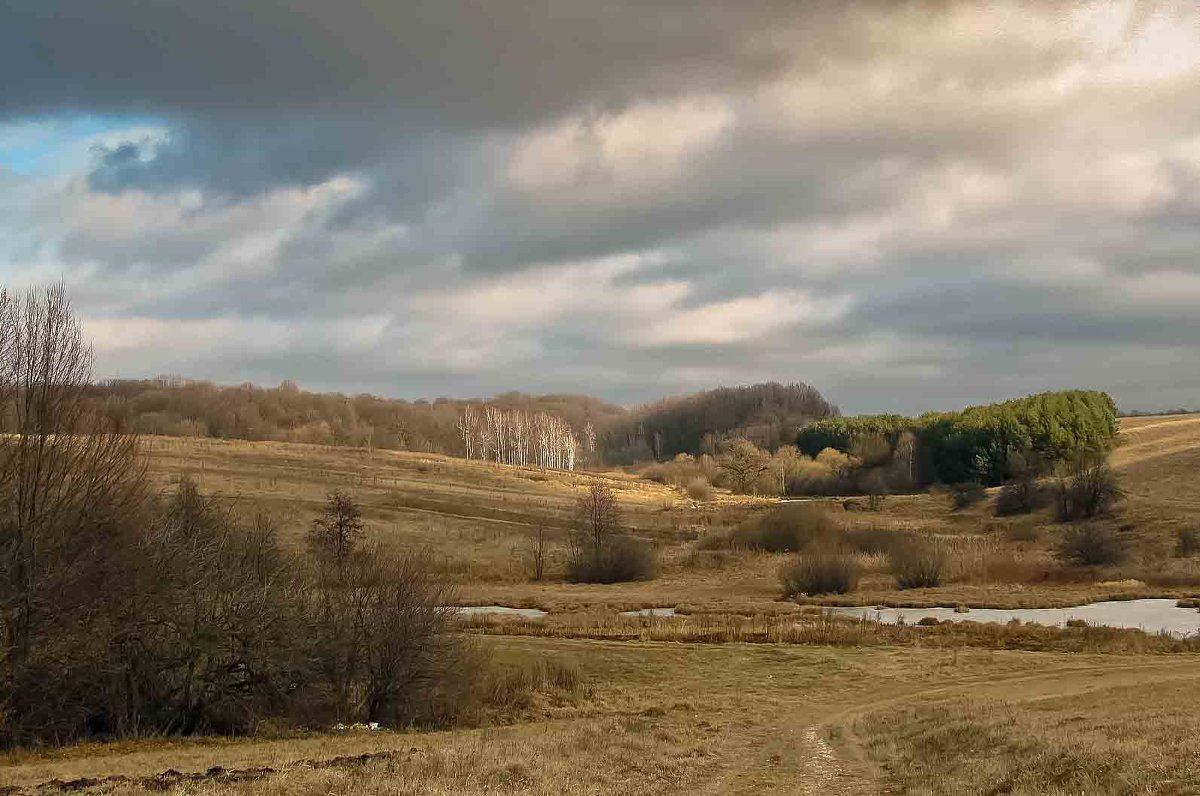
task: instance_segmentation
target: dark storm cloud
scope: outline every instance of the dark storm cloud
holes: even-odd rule
[[[128,375],[166,370],[228,381],[298,378],[305,386],[402,394],[481,394],[505,389],[592,390],[627,402],[720,382],[805,379],[848,409],[918,410],[1072,384],[1112,388],[1123,403],[1200,403],[1200,381],[1176,375],[1200,337],[1192,308],[1200,298],[1200,44],[1200,14],[1189,4],[662,2],[447,2],[219,0],[215,2],[11,0],[0,8],[0,149],[5,125],[87,115],[127,122],[87,142],[87,158],[51,179],[0,173],[0,262],[11,282],[65,275],[97,338],[102,367]]]
[[[789,2],[696,3],[685,6],[671,2],[475,2],[399,3],[385,0],[333,3],[322,0],[213,0],[201,4],[169,0],[116,0],[102,4],[54,0],[15,0],[5,4],[0,27],[0,72],[21,77],[0,98],[0,113],[54,113],[65,107],[98,110],[259,114],[285,108],[304,108],[322,116],[363,110],[363,103],[386,103],[459,125],[521,124],[591,103],[619,103],[651,93],[699,83],[722,88],[776,69],[785,55],[768,34],[797,17],[797,5]],[[825,11],[806,11],[816,25]]]

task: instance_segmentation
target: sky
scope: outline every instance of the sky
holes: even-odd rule
[[[771,380],[809,382],[847,412],[942,410],[1057,388],[1105,389],[1127,410],[1200,405],[1200,4],[1185,2],[1022,3],[549,0],[207,0],[6,0],[0,4],[0,281],[13,288],[64,280],[95,347],[97,378],[175,374],[225,383],[297,381],[303,388],[405,397],[480,397],[508,390],[588,393],[626,405],[693,390]]]

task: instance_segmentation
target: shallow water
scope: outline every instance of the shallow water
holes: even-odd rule
[[[452,606],[448,609],[461,615],[477,615],[484,614],[514,616],[530,619],[538,619],[547,615],[546,611],[534,608],[516,608],[497,605],[486,605],[484,606]]]
[[[1185,637],[1200,633],[1200,612],[1193,608],[1178,608],[1174,599],[1141,599],[1125,601],[1104,601],[1070,608],[1012,609],[972,608],[968,613],[956,613],[953,608],[907,608],[839,607],[831,609],[837,615],[861,617],[888,624],[915,624],[921,619],[927,617],[958,622],[969,621],[988,623],[1006,623],[1014,619],[1049,626],[1064,627],[1069,620],[1082,620],[1091,625],[1118,628],[1139,629],[1152,634],[1163,632],[1178,637]]]
[[[622,616],[643,616],[666,617],[673,617],[677,615],[674,607],[655,607],[629,611],[624,611],[619,614]]]

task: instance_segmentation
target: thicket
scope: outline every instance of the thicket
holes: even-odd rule
[[[145,478],[136,438],[117,429],[88,399],[91,355],[61,287],[16,298],[0,292],[0,414],[8,432],[0,438],[0,745],[64,742],[86,736],[135,736],[205,732],[250,733],[264,726],[325,726],[335,721],[378,721],[394,725],[451,722],[479,704],[482,659],[448,629],[447,596],[415,558],[385,554],[362,545],[358,508],[344,495],[332,495],[326,511],[313,527],[308,553],[293,557],[281,550],[269,517],[237,518],[184,481],[170,496],[158,496]]]
[[[900,475],[916,486],[933,483],[956,484],[973,482],[995,486],[1016,475],[1014,462],[1037,462],[1043,472],[1086,453],[1100,454],[1112,448],[1117,432],[1116,406],[1106,393],[1090,391],[1047,392],[1011,401],[946,413],[929,413],[917,418],[887,415],[823,418],[802,429],[797,436],[797,446],[805,455],[814,456],[830,448],[855,457],[861,469],[875,469],[895,488]]]

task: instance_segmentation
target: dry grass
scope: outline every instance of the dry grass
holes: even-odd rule
[[[1200,791],[1200,753],[1195,742],[1200,730],[1200,681],[1193,668],[1192,678],[1152,685],[1131,685],[1066,696],[997,699],[959,697],[949,700],[912,704],[863,719],[858,728],[866,737],[872,755],[881,761],[889,785],[898,792],[921,794],[998,793],[1060,795],[1074,794],[1193,793]]]
[[[865,793],[876,788],[870,766],[860,764],[864,744],[893,792],[968,793],[1001,783],[1013,793],[1152,792],[1196,792],[1195,709],[1197,657],[1196,643],[1108,629],[956,624],[931,627],[879,627],[781,601],[777,572],[789,555],[727,549],[728,532],[772,505],[769,500],[733,498],[722,491],[700,506],[676,489],[621,473],[556,473],[458,461],[439,456],[297,445],[157,438],[150,440],[150,473],[165,486],[185,473],[248,510],[264,507],[277,515],[286,542],[297,543],[330,488],[351,489],[364,506],[368,534],[383,544],[426,550],[438,571],[456,583],[462,603],[538,606],[554,612],[540,622],[476,617],[462,626],[508,662],[551,661],[495,682],[513,703],[484,729],[438,732],[317,733],[273,739],[158,739],[10,753],[0,758],[0,782],[22,785],[70,777],[269,766],[279,773],[241,783],[218,778],[177,788],[192,794],[326,794],[794,792],[799,783],[813,793]],[[1131,557],[1118,567],[1066,567],[1053,554],[1065,531],[1044,514],[996,519],[991,500],[954,512],[945,495],[892,496],[878,514],[845,513],[835,501],[826,504],[836,526],[857,539],[858,589],[828,602],[905,605],[1062,606],[1109,598],[1200,596],[1200,560],[1173,557],[1179,527],[1193,527],[1200,510],[1200,420],[1140,418],[1123,422],[1125,443],[1112,459],[1130,497],[1112,526],[1127,539]],[[614,488],[631,532],[656,545],[663,571],[655,581],[605,586],[561,583],[561,559],[551,558],[548,583],[529,583],[525,557],[532,528],[543,525],[552,541],[561,538],[577,493],[598,480]],[[948,575],[940,587],[897,591],[884,551],[906,533],[936,538],[949,552]],[[618,617],[616,610],[675,605],[683,616],[672,619]],[[103,792],[146,793],[145,785],[105,785]],[[324,766],[331,757],[379,754]]]
[[[623,473],[558,473],[462,461],[434,455],[286,444],[151,438],[151,471],[164,485],[186,473],[250,510],[261,506],[278,515],[283,531],[297,541],[329,488],[350,488],[364,504],[369,534],[383,544],[426,551],[435,569],[455,584],[461,603],[535,606],[557,612],[691,604],[715,611],[750,613],[772,610],[781,594],[777,573],[786,555],[722,549],[730,531],[773,505],[768,499],[735,498],[719,491],[710,503],[693,504],[680,490]],[[1189,598],[1200,595],[1200,561],[1172,558],[1179,528],[1193,527],[1200,512],[1200,480],[1188,474],[1200,467],[1200,422],[1187,418],[1140,418],[1122,424],[1127,430],[1112,460],[1131,497],[1112,526],[1127,526],[1131,555],[1123,565],[1096,570],[1062,565],[1052,554],[1064,531],[1045,513],[1015,518],[994,518],[989,501],[955,512],[943,494],[892,496],[879,513],[844,512],[836,500],[822,503],[850,539],[869,539],[879,550],[910,532],[939,538],[951,550],[950,571],[940,587],[900,590],[874,549],[861,551],[859,587],[849,595],[823,599],[839,603],[921,605],[1063,606],[1113,597],[1155,596]],[[654,581],[610,586],[563,584],[565,526],[577,493],[597,480],[613,486],[631,532],[654,543],[662,572]],[[531,582],[528,557],[534,527],[545,526],[549,547],[545,582]],[[1099,584],[1131,580],[1142,585],[1117,588]]]
[[[1055,689],[1082,682],[1096,684],[1123,672],[1145,683],[1176,676],[1184,662],[1178,658],[1143,659],[1088,655],[898,646],[852,647],[729,644],[725,645],[487,637],[502,654],[522,658],[552,657],[578,669],[591,694],[588,700],[535,706],[525,721],[509,726],[447,732],[370,732],[304,736],[273,740],[155,740],[0,757],[0,777],[13,785],[30,785],[56,777],[121,775],[146,778],[170,768],[185,772],[270,766],[277,772],[249,782],[212,781],[188,784],[176,791],[191,794],[612,793],[794,793],[799,785],[822,795],[871,793],[871,774],[838,744],[825,741],[824,725],[840,726],[845,716],[880,704],[978,688],[981,683],[997,689],[1035,677],[1056,677]],[[147,793],[150,789],[135,782],[102,787],[105,793]],[[330,758],[363,755],[379,756],[327,764]]]

